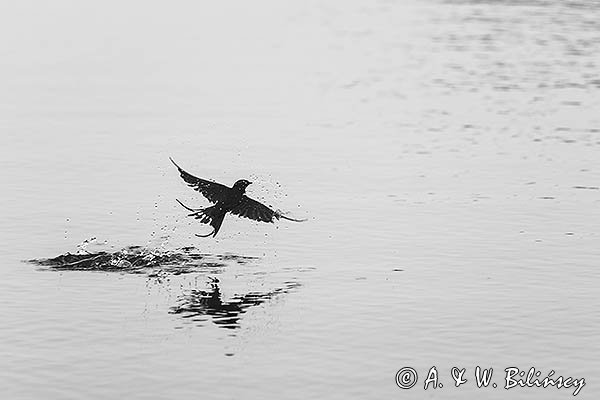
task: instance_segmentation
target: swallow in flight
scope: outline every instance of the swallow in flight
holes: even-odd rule
[[[278,210],[276,211],[257,201],[246,196],[245,193],[246,187],[253,183],[244,179],[238,180],[231,188],[219,183],[199,178],[190,174],[177,165],[171,157],[171,161],[177,168],[182,178],[190,187],[199,192],[210,202],[215,204],[209,207],[194,209],[183,204],[180,200],[176,199],[178,203],[186,209],[192,212],[187,216],[191,216],[203,223],[213,226],[213,231],[206,235],[202,235],[196,234],[196,236],[203,237],[216,236],[221,226],[225,216],[228,212],[238,216],[247,218],[262,222],[268,222],[272,223],[281,218],[296,222],[302,222],[307,221],[290,218],[284,215]]]

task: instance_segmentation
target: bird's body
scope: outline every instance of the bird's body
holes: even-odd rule
[[[189,216],[193,216],[202,223],[210,224],[213,228],[213,231],[207,235],[196,235],[201,237],[216,236],[221,226],[226,214],[230,213],[262,222],[273,222],[281,218],[297,222],[302,222],[302,220],[293,219],[285,216],[279,211],[275,211],[259,202],[248,197],[245,194],[246,187],[252,183],[244,179],[239,180],[231,187],[226,186],[219,183],[202,179],[194,176],[190,174],[177,165],[171,158],[170,160],[177,168],[181,176],[186,183],[198,191],[214,205],[206,208],[195,209],[184,205],[181,201],[177,200],[183,207],[192,212]]]

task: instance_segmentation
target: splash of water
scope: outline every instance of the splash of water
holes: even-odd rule
[[[68,252],[52,258],[33,259],[27,261],[40,266],[47,267],[51,270],[74,271],[95,271],[133,273],[151,273],[158,269],[177,275],[184,273],[199,272],[211,268],[225,266],[225,262],[235,262],[244,264],[257,259],[256,257],[241,256],[232,254],[216,255],[204,253],[193,247],[185,247],[174,250],[153,249],[140,246],[129,246],[114,252],[103,251],[90,252],[85,249],[74,254]]]

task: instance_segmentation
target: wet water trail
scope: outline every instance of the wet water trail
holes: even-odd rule
[[[29,263],[40,266],[42,270],[61,272],[70,271],[103,272],[146,276],[149,282],[159,285],[171,286],[170,281],[172,277],[187,274],[202,278],[206,283],[206,289],[190,288],[181,288],[181,294],[177,295],[177,304],[170,307],[168,312],[201,327],[208,320],[220,327],[231,329],[239,329],[243,315],[250,308],[265,304],[270,300],[299,288],[301,284],[295,280],[282,282],[280,287],[276,287],[268,291],[251,291],[242,294],[236,293],[228,299],[224,298],[218,276],[231,264],[244,265],[261,262],[259,257],[226,254],[218,255],[203,253],[191,246],[169,251],[149,248],[141,246],[130,246],[117,251],[100,251],[90,252],[86,249],[95,239],[85,241],[78,246],[79,250],[75,254],[67,253],[54,257],[27,260]],[[197,285],[201,285],[195,279]]]

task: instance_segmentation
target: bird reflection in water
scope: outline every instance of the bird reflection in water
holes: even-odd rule
[[[175,306],[171,307],[170,314],[176,314],[197,323],[201,326],[203,322],[210,320],[220,327],[230,329],[236,329],[240,327],[240,320],[242,315],[251,307],[260,305],[279,295],[285,294],[301,286],[296,282],[285,282],[285,286],[269,292],[251,292],[244,295],[235,295],[230,301],[223,301],[218,279],[212,279],[209,290],[201,290],[195,289],[190,292],[179,297],[179,304]]]

